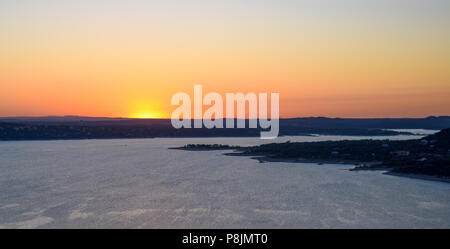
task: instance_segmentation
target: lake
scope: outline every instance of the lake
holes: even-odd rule
[[[265,164],[246,157],[222,156],[223,151],[191,151],[171,150],[167,148],[192,143],[218,143],[234,145],[253,145],[275,141],[255,138],[156,138],[152,139],[83,140],[51,141],[22,141],[0,142],[0,228],[450,228],[450,184],[446,183],[384,175],[379,171],[347,171],[352,165],[344,165],[270,162]],[[344,136],[299,136],[278,138],[275,142],[292,141],[316,141],[369,138]],[[377,137],[379,138],[404,139],[417,138],[421,136]]]

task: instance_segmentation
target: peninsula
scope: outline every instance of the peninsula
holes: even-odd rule
[[[273,143],[247,147],[234,147],[235,151],[225,154],[232,156],[249,156],[262,162],[274,161],[285,162],[336,163],[353,164],[356,166],[351,170],[370,170],[379,169],[386,170],[388,174],[435,180],[450,181],[450,127],[439,132],[420,139],[398,141],[386,140],[348,140],[338,141]],[[231,148],[224,145],[189,145],[178,149],[192,150],[196,148],[216,150],[220,148],[229,149]]]

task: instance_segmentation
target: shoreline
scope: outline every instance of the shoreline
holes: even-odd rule
[[[437,176],[427,175],[421,174],[403,173],[388,171],[386,172],[385,172],[382,174],[388,175],[401,177],[405,177],[415,179],[425,180],[432,181],[437,181],[441,182],[450,183],[450,178],[448,178]]]
[[[271,162],[275,162],[298,163],[303,163],[320,164],[318,165],[327,164],[335,164],[358,165],[362,163],[362,162],[357,161],[353,160],[327,160],[315,159],[293,158],[277,158],[263,155],[255,153],[251,154],[251,153],[248,154],[236,152],[232,152],[228,153],[224,153],[224,155],[231,156],[239,156],[250,157],[250,159],[258,160],[260,163]],[[366,164],[372,164],[377,163],[379,162],[363,162]]]
[[[225,148],[190,148],[176,147],[172,147],[167,149],[177,150],[192,151],[210,151],[227,150],[236,150],[236,148],[228,147],[230,148],[223,147]]]
[[[232,152],[230,153],[224,153],[224,155],[231,156],[241,156],[248,157],[251,159],[257,160],[261,163],[272,162],[297,163],[307,163],[320,165],[327,164],[343,164],[351,166],[353,165],[354,167],[347,170],[352,171],[386,171],[381,174],[402,177],[407,177],[407,178],[441,182],[450,183],[450,178],[443,177],[430,175],[395,172],[392,171],[392,168],[376,167],[370,167],[366,166],[356,167],[356,165],[365,164],[369,164],[375,165],[381,162],[363,162],[347,160],[321,160],[317,159],[317,160],[297,158],[276,158],[254,154],[245,154],[237,152]]]

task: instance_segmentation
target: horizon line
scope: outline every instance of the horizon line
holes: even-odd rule
[[[0,119],[28,118],[86,118],[109,119],[123,119],[146,120],[169,120],[172,118],[147,118],[125,117],[120,117],[94,116],[72,115],[39,115],[33,116],[35,115],[25,116],[21,115],[19,116],[0,116]],[[342,117],[320,116],[309,116],[287,117],[281,117],[278,119],[292,119],[317,118],[340,119],[418,119],[435,118],[450,117],[450,113],[446,115],[433,115],[423,116],[417,117],[419,116],[407,117],[403,116],[391,117]],[[237,119],[237,117],[232,118],[222,118],[225,119]],[[192,121],[196,119],[191,118]],[[246,117],[245,120],[249,120]]]

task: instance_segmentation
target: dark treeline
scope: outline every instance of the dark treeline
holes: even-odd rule
[[[71,116],[69,117],[52,117],[32,118],[26,117],[0,118],[0,140],[38,140],[61,139],[91,139],[114,138],[142,138],[165,137],[260,137],[261,128],[209,129],[204,128],[196,129],[174,129],[168,119],[136,119],[114,118],[96,118]],[[314,118],[280,119],[280,136],[289,135],[309,135],[313,134],[330,135],[344,135],[367,136],[390,135],[409,134],[405,132],[399,132],[382,129],[393,128],[408,128],[439,129],[443,126],[450,127],[450,117],[430,117],[421,119],[346,119]],[[245,126],[248,127],[248,119]]]
[[[358,129],[434,129],[439,130],[450,127],[450,116],[443,116],[437,117],[431,116],[426,118],[336,118],[316,117],[298,118],[280,119],[280,125],[285,127],[320,128]],[[49,116],[47,117],[8,117],[0,118],[0,122],[37,124],[50,125],[64,124],[71,125],[153,125],[157,124],[162,125],[170,125],[170,119],[142,119],[120,118],[87,117],[77,116]]]
[[[81,125],[65,124],[30,124],[0,123],[0,140],[39,140],[62,139],[91,139],[114,138],[142,138],[165,137],[256,137],[260,136],[261,129],[240,128],[228,129],[209,129],[205,128],[195,129],[187,129],[183,128],[179,129],[175,129],[170,125],[141,125],[137,124],[131,125],[126,124],[124,125],[90,124]],[[317,128],[301,128],[303,127],[294,128],[290,127],[286,129],[281,127],[279,135],[308,135],[313,134],[336,135],[366,135],[368,136],[410,134],[409,133],[375,129],[349,129]]]

